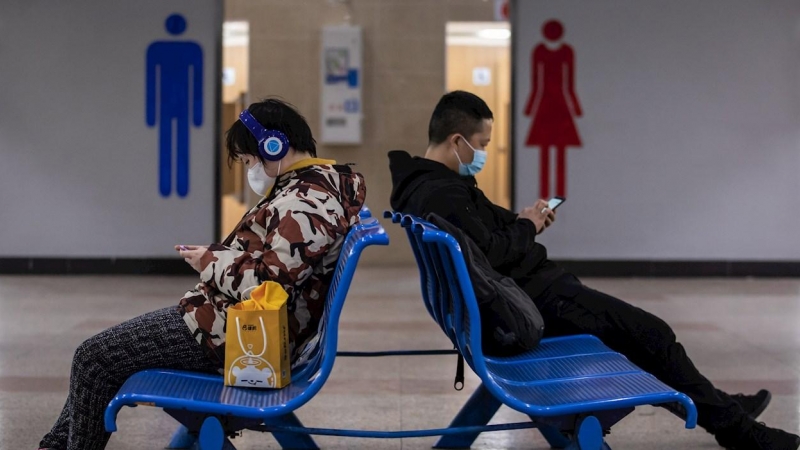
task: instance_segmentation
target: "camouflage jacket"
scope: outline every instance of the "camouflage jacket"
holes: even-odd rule
[[[270,280],[281,284],[289,295],[288,304],[290,350],[293,362],[315,335],[324,310],[324,303],[342,244],[350,226],[356,223],[366,194],[363,176],[352,171],[349,166],[335,165],[334,161],[313,158],[300,161],[279,177],[272,191],[247,213],[222,244],[212,244],[201,258],[200,283],[182,297],[178,308],[191,331],[211,359],[223,366],[224,356],[227,307],[249,298],[250,291],[264,281]]]

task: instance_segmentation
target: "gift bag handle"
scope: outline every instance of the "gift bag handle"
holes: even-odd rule
[[[259,319],[261,326],[263,338],[263,344],[262,351],[259,355],[254,355],[252,351],[246,350],[241,337],[241,329],[239,317],[238,316],[235,318],[237,329],[237,333],[241,350],[248,356],[260,357],[266,352],[267,346],[267,339],[266,330],[264,325],[263,318],[259,316]],[[252,343],[249,347],[252,348]]]

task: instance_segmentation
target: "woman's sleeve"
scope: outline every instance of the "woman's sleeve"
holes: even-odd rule
[[[339,219],[343,212],[340,204],[328,193],[315,192],[309,195],[290,191],[283,194],[256,214],[250,230],[262,241],[264,252],[239,250],[217,244],[211,245],[201,260],[201,280],[229,297],[240,300],[248,298],[250,291],[265,281],[274,281],[282,285],[290,295],[295,286],[302,284],[311,274],[314,268],[342,232]]]

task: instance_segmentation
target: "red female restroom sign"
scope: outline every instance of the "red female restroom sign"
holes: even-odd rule
[[[566,147],[581,147],[582,143],[573,118],[582,116],[582,109],[574,89],[575,73],[575,54],[571,46],[561,41],[564,34],[564,26],[558,20],[549,20],[542,26],[542,33],[545,39],[533,48],[531,58],[531,90],[524,112],[525,116],[531,117],[531,122],[525,143],[526,147],[540,147],[540,198],[550,198],[550,161],[551,147],[556,149],[556,168],[555,195],[566,197]]]

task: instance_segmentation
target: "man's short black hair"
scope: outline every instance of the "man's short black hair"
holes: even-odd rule
[[[429,124],[429,143],[434,144],[439,144],[443,142],[452,134],[459,134],[468,139],[480,130],[481,124],[484,119],[493,119],[492,111],[480,97],[465,91],[453,91],[443,96],[435,108]]]
[[[306,119],[300,114],[294,106],[284,101],[273,98],[268,98],[259,102],[251,104],[248,109],[255,119],[268,130],[277,130],[283,132],[287,137],[291,147],[298,151],[307,153],[316,158],[316,143]],[[261,159],[256,139],[241,121],[237,120],[226,133],[226,146],[228,153],[229,163],[241,155],[251,155]]]

